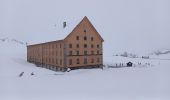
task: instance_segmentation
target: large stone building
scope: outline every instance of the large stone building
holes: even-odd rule
[[[69,32],[63,39],[49,42],[38,44],[32,45],[28,45],[27,48],[27,61],[30,62],[34,63],[39,66],[52,70],[57,71],[57,70],[66,71],[68,67],[69,68],[71,69],[88,68],[92,68],[101,67],[103,64],[103,46],[102,44],[104,40],[102,38],[95,28],[91,23],[87,17],[86,16],[75,26],[71,26],[73,27],[70,32],[68,31],[66,32]],[[67,22],[63,22],[63,30],[68,30],[67,27]]]

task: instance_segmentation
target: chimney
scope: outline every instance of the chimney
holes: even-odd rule
[[[67,27],[66,26],[66,22],[64,20],[63,24],[63,28]]]

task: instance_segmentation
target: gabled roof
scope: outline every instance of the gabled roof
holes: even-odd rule
[[[72,34],[70,34],[73,30],[74,32],[74,30],[77,26],[78,25],[84,20],[87,20],[89,24],[94,30],[102,41],[104,41],[100,34],[99,34],[93,25],[86,16],[82,19],[78,21],[80,22],[79,23],[77,22],[69,25],[73,25],[70,27],[68,27],[68,31],[66,28],[65,32],[62,33],[65,33],[66,31],[67,37],[66,35],[65,39],[70,35]]]
[[[71,32],[77,27],[78,24],[79,26],[79,22],[80,23],[85,19],[87,19],[89,22],[92,28],[94,28],[94,30],[98,33],[94,27],[85,15],[84,19],[83,17],[77,18],[78,17],[74,18],[65,20],[61,20],[59,23],[55,24],[56,32],[56,34],[49,34],[51,35],[47,34],[43,34],[43,35],[39,37],[42,38],[43,41],[39,41],[35,43],[32,43],[34,42],[27,44],[29,45],[33,45],[39,43],[39,44],[48,42],[49,44],[51,40],[52,41],[54,41],[52,42],[57,41],[55,42],[63,40],[68,37]],[[63,22],[66,22],[66,26],[64,29],[63,26]],[[98,35],[102,40],[103,41],[102,37],[101,37],[99,33]]]

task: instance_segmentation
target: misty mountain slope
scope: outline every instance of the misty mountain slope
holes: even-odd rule
[[[95,100],[93,99],[102,100],[111,100],[115,98],[117,100],[129,100],[144,99],[155,100],[155,98],[158,100],[169,100],[170,88],[169,84],[170,84],[169,74],[170,72],[170,61],[162,61],[149,60],[150,63],[154,64],[154,66],[146,67],[135,67],[113,68],[104,68],[104,70],[98,69],[93,69],[75,70],[68,73],[56,72],[41,68],[37,67],[31,63],[27,63],[26,58],[26,45],[24,45],[10,41],[0,43],[0,75],[0,99],[3,100],[38,100],[56,99],[69,100],[79,100],[83,98],[85,100]],[[110,63],[131,61],[133,59],[115,58],[111,56],[109,57],[104,57],[105,64],[107,64],[107,60]],[[17,77],[21,72],[25,72],[22,77]],[[146,60],[142,61],[138,59],[133,61],[149,62]],[[35,75],[31,76],[31,72],[34,72]]]
[[[150,54],[150,57],[155,58],[165,59],[169,59],[170,61],[170,49],[161,49],[159,50],[158,50]]]
[[[8,38],[4,38],[2,43],[1,41],[0,44],[0,57],[1,71],[1,75],[3,74],[7,75],[11,75],[9,74],[16,76],[23,71],[25,71],[31,73],[31,71],[38,69],[39,71],[39,68],[36,68],[35,65],[32,64],[27,62],[26,57],[26,44],[24,44],[24,42],[14,39]],[[6,70],[7,69],[9,70]]]
[[[170,49],[163,49],[161,50],[155,51],[153,54],[157,55],[168,54],[170,53]]]
[[[60,1],[56,0],[49,1],[35,0],[24,1],[18,0],[13,1],[11,0],[0,0],[0,12],[2,12],[0,18],[0,36],[8,35],[9,36],[21,39],[29,43],[31,42],[36,43],[40,41],[45,42],[58,38],[57,34],[58,35],[62,35],[57,30],[64,25],[62,25],[64,21],[68,22],[71,20],[78,20],[80,16],[82,17],[87,16],[97,30],[103,38],[105,40],[104,45],[104,55],[110,55],[111,52],[114,53],[124,52],[125,51],[133,53],[148,53],[157,49],[170,47],[170,41],[169,37],[170,29],[170,1],[166,0],[142,0],[138,1],[130,0],[122,0],[118,1],[114,0],[108,0],[107,2],[104,0],[92,0],[94,1],[86,0],[88,1],[70,0],[72,1],[64,0]]]

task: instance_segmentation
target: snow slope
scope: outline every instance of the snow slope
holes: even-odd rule
[[[114,100],[112,99],[121,100],[169,100],[170,98],[170,67],[170,61],[166,60],[158,60],[134,59],[119,57],[116,58],[111,56],[105,56],[104,59],[105,64],[112,64],[121,62],[124,63],[128,61],[139,62],[146,63],[144,62],[149,62],[154,66],[133,67],[111,68],[104,68],[104,70],[98,69],[94,69],[76,70],[69,72],[54,72],[43,68],[39,68],[32,64],[26,62],[26,46],[23,44],[21,44],[11,41],[13,39],[8,39],[8,41],[0,42],[0,100],[52,100],[56,99],[63,100]],[[24,71],[23,77],[18,77],[19,74]],[[34,77],[30,75],[31,71],[35,73]]]

